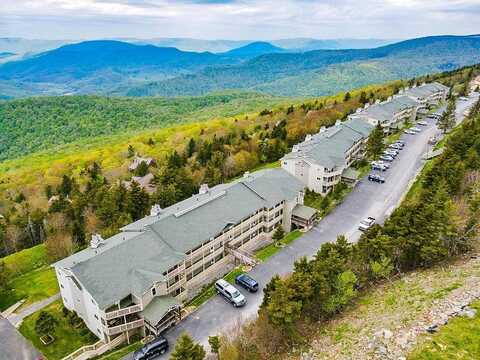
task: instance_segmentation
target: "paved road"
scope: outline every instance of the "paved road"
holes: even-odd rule
[[[359,221],[368,216],[373,216],[381,223],[396,208],[416,175],[420,171],[424,164],[420,157],[429,150],[427,143],[429,137],[440,133],[431,119],[429,125],[423,128],[421,133],[414,135],[402,134],[402,139],[406,141],[406,145],[388,171],[381,174],[387,179],[385,184],[372,183],[367,180],[360,181],[343,203],[336,208],[313,229],[291,244],[264,262],[255,267],[250,274],[259,281],[260,285],[264,285],[276,274],[287,274],[292,270],[294,262],[301,257],[314,255],[323,243],[335,240],[338,235],[345,234],[351,242],[357,241],[360,236],[360,232],[357,228]],[[238,309],[234,308],[218,295],[206,303],[194,313],[181,322],[166,334],[167,339],[174,345],[176,339],[182,332],[186,331],[197,341],[208,346],[208,336],[233,331],[246,320],[255,317],[263,296],[263,292],[261,288],[256,294],[249,294],[245,291],[248,302],[245,307]],[[458,120],[462,120],[464,108],[473,102],[473,99],[466,102],[459,102]]]
[[[14,326],[18,328],[23,320],[23,319],[32,314],[40,310],[49,305],[58,299],[60,299],[60,292],[48,298],[43,300],[32,304],[28,306],[20,312],[12,314],[6,317]]]
[[[0,315],[0,360],[36,360],[41,354],[20,334],[11,323]]]

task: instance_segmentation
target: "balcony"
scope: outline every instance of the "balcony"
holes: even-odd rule
[[[135,305],[124,308],[117,310],[104,313],[104,319],[109,320],[119,317],[125,316],[130,314],[135,313],[142,311],[142,306],[137,304],[138,305]]]
[[[125,332],[125,331],[130,330],[136,328],[143,327],[144,325],[144,319],[139,319],[134,321],[119,325],[111,327],[104,327],[104,332],[109,336]]]

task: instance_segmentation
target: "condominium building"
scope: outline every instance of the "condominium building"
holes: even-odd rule
[[[427,110],[432,106],[436,105],[443,101],[445,101],[450,89],[450,88],[441,84],[437,82],[431,83],[425,83],[419,86],[415,86],[404,90],[404,95],[409,97],[418,103],[418,111],[423,112]]]
[[[337,121],[336,125],[329,128],[323,127],[320,132],[314,135],[308,135],[303,143],[295,145],[290,153],[281,158],[282,168],[300,180],[307,188],[320,194],[325,195],[331,191],[335,185],[339,183],[354,161],[363,158],[365,145],[369,135],[375,126],[364,120],[359,118],[354,118],[343,122]]]
[[[379,123],[387,132],[409,121],[415,121],[417,114],[417,110],[419,105],[416,101],[409,97],[404,95],[398,95],[383,102],[379,102],[372,105],[366,104],[364,108],[358,109],[356,113],[349,115],[349,119],[360,118],[375,126]]]
[[[251,260],[248,252],[270,238],[276,226],[281,224],[287,232],[293,227],[310,226],[316,213],[303,205],[304,183],[282,169],[271,169],[248,174],[234,182],[209,188],[203,184],[199,193],[166,209],[154,205],[150,215],[124,227],[120,233],[106,240],[95,234],[90,247],[54,264],[62,298],[65,307],[76,312],[85,322],[89,329],[103,341],[110,342],[119,336],[129,336],[132,332],[150,333],[156,335],[179,320],[181,301],[192,297],[202,285],[221,277],[235,258],[246,261]]]

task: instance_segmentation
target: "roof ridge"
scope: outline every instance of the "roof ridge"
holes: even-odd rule
[[[262,199],[262,200],[266,201],[267,200],[256,191],[249,186],[243,181],[239,182],[245,186],[245,187],[251,191],[256,195]]]

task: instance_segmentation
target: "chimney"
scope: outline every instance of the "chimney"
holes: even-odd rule
[[[377,99],[375,102],[375,104],[379,104],[380,103],[380,99]]]
[[[324,126],[323,125],[320,129],[320,132],[318,133],[322,133],[326,131],[326,127]]]
[[[306,141],[311,141],[312,137],[312,135],[311,134],[307,134],[305,140]]]
[[[200,186],[199,193],[200,195],[207,194],[209,192],[209,188],[208,184],[203,184]]]
[[[104,240],[100,234],[95,234],[97,233],[93,234],[92,233],[92,238],[90,243],[90,247],[93,249],[97,249],[104,241]]]
[[[299,151],[299,146],[298,145],[294,145],[292,148],[292,152],[295,153]]]
[[[369,108],[370,104],[371,103],[366,102],[368,103],[365,103],[364,107],[365,109]]]
[[[336,126],[340,126],[341,124],[341,120],[336,120],[335,125]]]
[[[162,213],[163,209],[158,204],[154,204],[151,208],[150,215],[152,217],[156,217],[160,215]]]
[[[247,171],[243,174],[243,178],[249,178],[250,177],[250,173],[251,172]]]
[[[389,96],[387,100],[387,101],[391,101],[392,100],[392,96]]]

